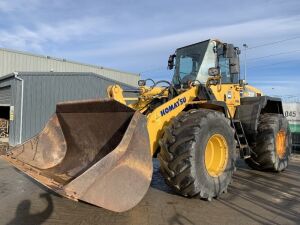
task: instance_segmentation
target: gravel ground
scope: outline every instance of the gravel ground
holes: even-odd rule
[[[154,174],[150,189],[143,200],[133,209],[124,213],[116,213],[81,202],[75,202],[59,196],[49,191],[35,181],[18,171],[2,160],[0,160],[0,224],[11,225],[65,224],[76,225],[100,224],[111,225],[118,224],[127,225],[159,224],[180,225],[203,224],[239,224],[300,224],[300,156],[293,158],[287,170],[282,173],[267,173],[255,171],[248,168],[242,161],[238,163],[238,168],[228,192],[218,199],[209,202],[198,199],[189,199],[179,196],[172,192],[164,182],[159,172],[158,160],[154,160]]]

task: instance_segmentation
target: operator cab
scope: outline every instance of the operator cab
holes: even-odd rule
[[[172,83],[176,86],[184,86],[188,85],[192,82],[197,82],[205,85],[209,77],[219,75],[221,76],[221,83],[230,84],[235,83],[239,83],[240,70],[239,65],[239,56],[240,52],[239,48],[235,47],[231,44],[222,43],[216,40],[207,40],[205,41],[190,45],[177,49],[175,54],[170,56],[168,63],[168,68],[171,69],[175,68],[173,79]]]

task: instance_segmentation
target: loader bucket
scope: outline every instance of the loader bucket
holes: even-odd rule
[[[136,205],[147,192],[152,176],[152,158],[150,154],[150,147],[146,123],[146,117],[140,113],[114,100],[95,100],[89,101],[69,102],[58,104],[54,114],[40,133],[23,144],[15,147],[6,155],[1,156],[20,170],[57,193],[74,200],[81,200],[113,211],[120,212],[128,210]]]

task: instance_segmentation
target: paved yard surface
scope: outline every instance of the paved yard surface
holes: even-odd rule
[[[155,170],[152,184],[147,194],[140,204],[130,211],[123,213],[115,213],[80,202],[74,202],[56,195],[13,168],[4,161],[0,160],[0,224],[10,225],[14,224],[18,225],[59,224],[81,225],[96,224],[114,225],[119,224],[137,225],[150,224],[156,225],[160,224],[179,225],[204,224],[293,224],[300,224],[300,158],[294,158],[286,171],[280,174],[259,172],[249,169],[243,162],[239,162],[238,169],[227,193],[220,198],[211,202],[195,199],[188,199],[174,194],[165,184],[159,173],[157,160],[155,163]]]

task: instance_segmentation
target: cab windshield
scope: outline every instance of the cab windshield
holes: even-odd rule
[[[189,81],[199,80],[201,82],[206,82],[208,75],[208,68],[215,67],[215,55],[213,51],[213,43],[209,40],[202,42],[181,48],[176,50],[176,58],[175,71],[173,81],[175,85],[181,84],[185,84]]]

